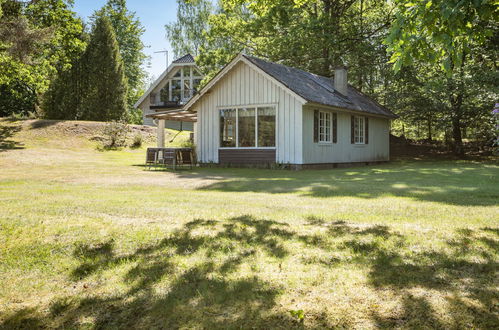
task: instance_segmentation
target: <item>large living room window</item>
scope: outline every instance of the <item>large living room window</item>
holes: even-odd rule
[[[275,147],[276,114],[275,107],[265,106],[259,107],[243,107],[232,109],[224,109],[220,110],[220,147],[253,148]]]
[[[220,134],[221,147],[236,147],[236,109],[225,109],[220,111],[220,125],[221,129]]]

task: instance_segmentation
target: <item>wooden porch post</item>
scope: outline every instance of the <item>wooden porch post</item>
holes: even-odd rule
[[[158,119],[157,132],[157,147],[160,148],[164,148],[165,142],[165,138],[164,134],[165,130],[165,120],[163,119]]]

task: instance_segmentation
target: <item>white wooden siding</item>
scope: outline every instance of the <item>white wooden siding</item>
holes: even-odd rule
[[[240,62],[219,81],[194,105],[193,110],[198,112],[198,121],[196,127],[197,156],[200,162],[209,163],[218,163],[218,150],[220,143],[220,132],[219,109],[250,105],[276,104],[276,161],[280,163],[302,164],[302,103],[296,97],[277,85],[272,79],[260,73],[244,62]]]
[[[337,111],[337,143],[327,144],[314,143],[313,129],[314,121],[314,108],[306,105],[303,109],[303,164],[333,163],[363,162],[372,161],[389,161],[389,139],[390,119],[369,116],[369,143],[364,145],[351,144],[351,119],[352,113]]]

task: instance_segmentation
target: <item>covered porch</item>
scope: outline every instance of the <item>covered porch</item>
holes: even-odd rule
[[[165,148],[165,124],[166,120],[196,123],[197,121],[197,114],[198,113],[181,109],[177,109],[173,110],[169,110],[158,112],[150,114],[146,116],[153,119],[157,122],[157,148]]]

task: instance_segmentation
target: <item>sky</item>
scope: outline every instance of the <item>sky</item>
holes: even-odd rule
[[[173,59],[173,52],[169,43],[166,37],[165,24],[170,23],[176,20],[177,5],[175,0],[127,0],[127,6],[129,10],[135,12],[145,29],[142,40],[146,46],[145,54],[151,57],[150,66],[146,66],[145,68],[149,75],[157,78],[166,68],[166,57],[164,53],[153,53],[156,51],[168,50],[169,64]],[[92,15],[94,11],[100,9],[106,2],[106,0],[75,0],[73,10],[88,23],[88,17]]]

